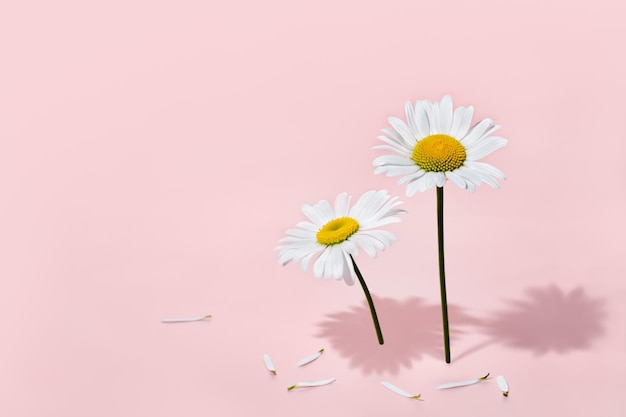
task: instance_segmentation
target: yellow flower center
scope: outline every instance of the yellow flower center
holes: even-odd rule
[[[341,217],[330,221],[323,226],[316,234],[316,238],[319,243],[328,246],[338,244],[343,242],[359,230],[359,225],[357,221],[350,217]]]
[[[466,154],[464,146],[456,139],[448,135],[442,134],[437,134],[428,136],[421,140],[415,145],[411,158],[420,168],[426,171],[437,172],[441,172],[452,171],[462,166],[466,159]]]

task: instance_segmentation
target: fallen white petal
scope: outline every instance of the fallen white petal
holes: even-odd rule
[[[457,382],[445,383],[438,386],[437,389],[445,389],[458,387],[472,385],[487,379],[489,375],[489,372],[488,374],[482,377],[470,380]]]
[[[508,384],[506,380],[503,376],[498,376],[497,379],[497,383],[504,396],[508,396],[509,392],[509,388]]]
[[[211,315],[206,315],[204,316],[195,317],[189,318],[170,318],[161,320],[162,323],[172,323],[189,322],[202,321],[212,317]]]
[[[397,394],[407,398],[416,399],[420,399],[421,395],[422,394],[413,395],[390,383],[385,381],[380,382],[384,387]]]
[[[303,382],[299,382],[287,388],[288,391],[292,390],[296,388],[311,387],[316,387],[320,386],[327,385],[335,381],[335,378],[327,378],[329,379],[318,380],[320,381]]]
[[[315,353],[302,359],[298,362],[297,366],[302,366],[307,364],[319,358],[324,351],[323,347],[322,349],[321,349]]]
[[[275,367],[271,359],[268,354],[264,354],[264,362],[266,367],[268,371],[275,375],[277,374]]]

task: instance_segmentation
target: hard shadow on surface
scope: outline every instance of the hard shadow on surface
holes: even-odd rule
[[[589,297],[581,286],[567,292],[554,285],[544,287],[534,287],[526,289],[524,298],[508,300],[508,307],[491,313],[487,319],[481,321],[477,329],[488,337],[486,341],[461,353],[457,359],[481,349],[489,344],[500,343],[509,347],[531,351],[536,355],[552,352],[563,354],[573,350],[584,350],[590,348],[595,340],[604,334],[604,300]]]
[[[426,355],[444,360],[442,322],[441,308],[439,304],[429,304],[426,300],[414,297],[403,301],[387,298],[373,298],[379,318],[385,342],[383,346],[378,344],[369,309],[365,300],[361,306],[350,306],[348,310],[327,315],[327,319],[319,323],[320,331],[316,336],[327,339],[333,348],[343,357],[348,358],[350,367],[359,369],[366,374],[387,372],[395,375],[402,368],[412,369],[412,361],[421,359]],[[464,333],[463,326],[479,324],[477,320],[466,313],[460,306],[448,305],[452,342]]]

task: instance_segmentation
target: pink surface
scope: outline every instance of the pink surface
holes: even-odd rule
[[[22,417],[269,415],[328,416],[616,416],[626,415],[622,393],[626,354],[626,298],[623,213],[626,206],[626,137],[623,126],[626,85],[624,6],[616,1],[493,1],[334,1],[223,1],[4,2],[0,8],[0,313],[3,319],[0,349],[0,416]],[[388,227],[400,240],[374,260],[362,254],[357,260],[376,299],[386,344],[378,346],[360,287],[316,279],[293,265],[279,267],[274,249],[285,230],[304,218],[298,207],[347,191],[356,197],[366,190],[385,188],[395,195],[405,194],[395,179],[373,175],[372,160],[383,152],[370,150],[389,116],[402,116],[405,100],[440,98],[449,93],[457,105],[475,105],[475,119],[492,116],[510,145],[485,159],[508,174],[500,191],[482,185],[473,196],[449,183],[446,187],[446,255],[452,330],[452,364],[443,363],[436,254],[435,191],[405,198],[403,223]],[[504,399],[493,380],[453,391],[436,391],[440,383],[477,377],[488,372],[508,378],[512,394]],[[292,382],[336,377],[330,386],[287,392]],[[423,397],[423,402],[405,399],[382,388],[383,379]],[[161,324],[162,318],[210,314],[213,319],[201,323]],[[324,347],[323,357],[302,369],[296,361]],[[279,373],[273,377],[263,367],[264,352],[272,356]]]

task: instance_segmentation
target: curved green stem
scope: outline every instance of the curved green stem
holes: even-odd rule
[[[446,289],[445,276],[444,247],[443,207],[443,187],[437,187],[437,213],[438,235],[438,252],[440,283],[441,302],[444,339],[445,359],[446,363],[451,363],[450,350],[450,341],[449,330],[448,313]]]
[[[353,258],[351,254],[349,259],[351,259],[354,270],[361,285],[365,294],[370,310],[372,318],[375,328],[379,344],[383,346],[384,342],[383,337],[379,322],[371,295],[368,289],[364,279]]]

